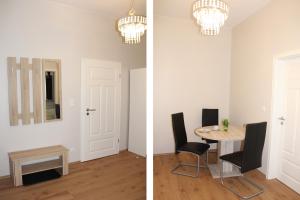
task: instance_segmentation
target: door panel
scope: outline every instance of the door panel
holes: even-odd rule
[[[93,153],[100,151],[109,151],[114,149],[114,142],[113,138],[108,138],[108,139],[92,141],[90,143],[90,151]]]
[[[102,127],[100,115],[102,112],[100,108],[100,101],[97,101],[97,99],[100,99],[101,95],[101,88],[97,87],[90,87],[90,93],[89,95],[91,96],[90,101],[90,107],[97,109],[95,110],[100,112],[94,112],[90,113],[90,134],[93,135],[97,135],[100,133],[101,125]]]
[[[82,68],[83,78],[82,85],[83,83],[82,102],[82,109],[86,110],[88,108],[94,110],[84,114],[83,119],[84,128],[82,128],[83,135],[82,140],[82,161],[99,158],[106,156],[115,154],[119,152],[120,119],[121,90],[120,89],[121,84],[120,80],[121,66],[119,63],[99,61],[95,60],[84,60]]]
[[[114,126],[114,119],[115,113],[114,115],[115,104],[114,98],[115,100],[115,88],[112,86],[108,86],[107,88],[106,86],[106,90],[107,96],[106,94],[107,99],[106,104],[107,102],[106,109],[106,127],[105,134],[108,134],[113,132]]]
[[[287,95],[287,107],[286,118],[290,120],[287,120],[286,123],[285,133],[284,142],[284,152],[287,153],[294,154],[295,152],[296,139],[297,129],[298,129],[297,124],[298,124],[297,117],[299,120],[298,113],[299,91],[299,89],[288,88]]]

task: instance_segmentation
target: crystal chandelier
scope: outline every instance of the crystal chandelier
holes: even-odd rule
[[[198,24],[201,26],[201,30],[202,34],[207,35],[218,35],[220,31],[220,29],[224,24],[224,23],[228,17],[229,8],[227,4],[224,2],[220,0],[197,0],[193,5],[193,15],[196,19]]]
[[[135,15],[135,11],[133,8],[133,0],[131,8],[128,13],[128,16],[120,18],[118,21],[118,29],[121,35],[124,39],[124,42],[128,44],[136,44],[140,42],[141,36],[143,36],[145,32],[147,27],[146,23],[146,17],[142,16],[137,16]]]

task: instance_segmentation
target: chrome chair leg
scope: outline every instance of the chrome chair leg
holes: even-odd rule
[[[196,174],[197,178],[199,176],[200,168],[199,170],[200,166],[200,157],[198,154],[197,159],[197,169]]]
[[[200,156],[195,154],[193,155],[196,155],[197,159],[197,164],[195,165],[196,164],[183,163],[179,162],[171,171],[171,173],[178,175],[186,176],[195,178],[199,176],[200,170],[200,166],[201,168],[205,167],[205,168],[208,166],[204,166],[200,165]],[[181,167],[186,167],[184,166],[191,167],[197,168],[196,169],[196,173],[194,174],[185,173],[181,172],[177,172],[176,170]]]
[[[208,151],[206,151],[206,165],[208,168]]]
[[[225,161],[221,160],[220,171],[220,181],[222,185],[233,193],[237,195],[239,198],[244,199],[250,199],[259,195],[263,193],[264,191],[263,187],[257,184],[248,178],[244,176],[243,177],[243,173],[240,177],[241,177],[246,181],[257,189],[258,189],[258,192],[255,193],[247,196],[244,196],[240,193],[233,189],[231,188],[233,187],[229,187],[224,184],[223,169],[223,162]]]
[[[220,167],[220,178],[222,185],[224,185],[223,178],[223,160],[221,160]]]

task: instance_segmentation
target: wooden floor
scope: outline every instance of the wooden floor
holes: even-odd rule
[[[146,162],[145,158],[139,157],[126,151],[117,155],[95,160],[82,163],[77,163],[70,165],[70,174],[59,179],[38,184],[30,186],[12,187],[12,184],[9,179],[4,180],[0,180],[0,200],[103,200],[146,200]]]
[[[157,200],[238,200],[237,196],[230,192],[221,185],[218,179],[213,179],[207,168],[201,168],[199,177],[196,178],[174,175],[169,172],[176,164],[178,159],[191,162],[197,161],[193,157],[184,155],[174,156],[176,155],[162,155],[160,156],[154,156],[154,199]],[[300,200],[300,196],[296,193],[278,181],[276,180],[266,180],[264,175],[256,170],[245,175],[265,187],[265,192],[259,196],[252,200]],[[229,186],[233,185],[239,188],[239,191],[249,194],[249,193],[255,190],[243,182],[233,181],[236,179],[230,179],[225,182]],[[210,161],[215,162],[216,158],[211,154],[209,158]]]

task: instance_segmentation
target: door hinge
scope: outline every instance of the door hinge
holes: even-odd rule
[[[119,137],[118,139],[118,144],[119,142]]]

